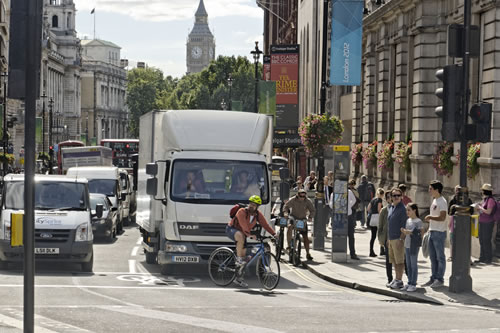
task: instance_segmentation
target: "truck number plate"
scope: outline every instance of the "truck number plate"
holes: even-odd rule
[[[199,261],[199,257],[195,256],[174,256],[174,262],[191,263],[198,263]]]
[[[35,254],[59,254],[59,248],[35,248]]]

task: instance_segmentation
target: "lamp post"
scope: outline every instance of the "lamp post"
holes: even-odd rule
[[[3,173],[4,177],[7,172],[8,167],[8,163],[5,155],[6,155],[8,147],[8,142],[7,119],[7,86],[8,72],[4,72],[0,75],[3,77],[3,138],[2,136],[3,144],[3,152],[4,158],[3,169]]]
[[[49,100],[48,104],[49,108],[49,146],[52,147],[53,147],[52,135],[53,119],[53,109],[54,101],[52,97]],[[49,156],[49,174],[52,174],[53,162],[53,156],[50,156],[50,153]]]
[[[45,100],[47,97],[45,90],[43,91],[43,95],[39,96],[42,98],[42,153],[45,153]]]
[[[232,110],[232,86],[233,80],[231,74],[229,74],[227,81],[228,82],[229,90],[229,110]]]
[[[255,81],[254,102],[254,112],[258,114],[258,107],[257,103],[258,99],[258,84],[259,80],[258,73],[258,63],[260,56],[263,52],[258,48],[258,41],[256,41],[255,44],[255,48],[254,50],[250,52],[253,56],[255,65]]]

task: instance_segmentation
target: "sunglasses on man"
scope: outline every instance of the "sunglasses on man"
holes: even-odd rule
[[[403,196],[400,194],[395,194],[391,195],[393,198],[399,197]]]
[[[300,195],[297,197],[302,198],[306,198],[306,195]]]

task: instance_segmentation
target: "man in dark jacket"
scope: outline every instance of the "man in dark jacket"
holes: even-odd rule
[[[370,182],[368,182],[366,175],[362,175],[360,184],[358,186],[357,190],[359,194],[361,202],[360,201],[361,219],[361,226],[365,226],[366,216],[366,209],[373,198],[375,194],[375,189],[374,185]]]
[[[390,284],[390,288],[395,289],[401,289],[404,285],[402,279],[405,263],[404,259],[405,255],[404,241],[404,237],[401,232],[401,228],[405,228],[408,217],[407,214],[406,209],[402,201],[402,192],[398,187],[391,190],[392,203],[393,207],[388,216],[388,232],[389,256],[390,262],[395,266],[395,280]]]

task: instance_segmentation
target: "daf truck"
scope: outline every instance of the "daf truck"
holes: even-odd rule
[[[237,203],[247,203],[250,195],[260,195],[263,203],[259,209],[269,220],[271,208],[270,187],[272,144],[272,118],[266,115],[244,112],[201,110],[177,110],[173,111],[152,111],[140,117],[140,141],[138,175],[137,211],[136,220],[142,234],[143,246],[147,263],[160,265],[162,274],[172,274],[176,266],[191,263],[206,263],[212,251],[221,246],[235,247],[224,232],[229,221],[229,210]]]

